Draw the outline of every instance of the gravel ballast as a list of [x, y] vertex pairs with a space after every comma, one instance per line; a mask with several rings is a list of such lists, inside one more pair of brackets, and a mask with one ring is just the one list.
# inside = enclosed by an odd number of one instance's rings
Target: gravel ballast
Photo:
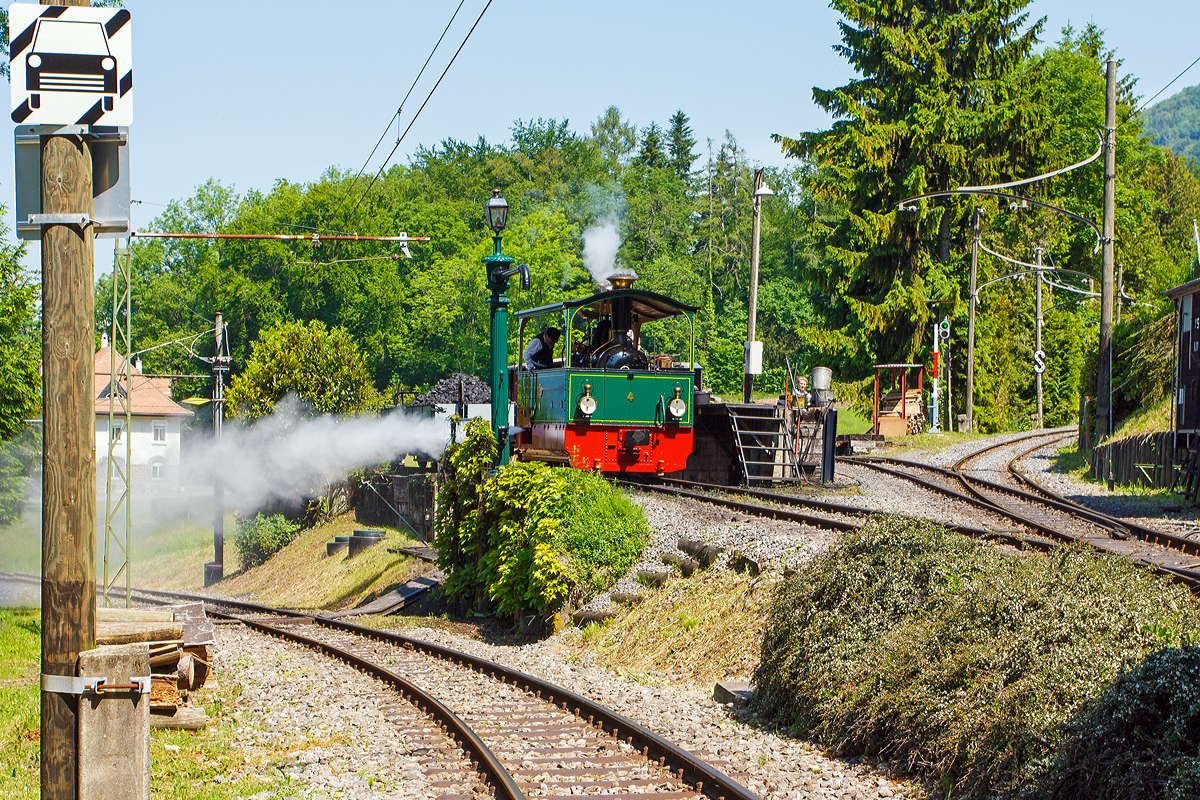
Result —
[[[421, 730], [430, 728], [426, 720], [384, 683], [301, 645], [293, 644], [238, 626], [219, 626], [216, 635], [216, 673], [219, 680], [240, 690], [233, 716], [235, 746], [247, 753], [244, 773], [256, 772], [260, 778], [278, 781], [279, 788], [262, 796], [349, 797], [393, 800], [436, 797], [446, 793], [481, 794], [482, 783], [472, 779], [446, 788], [433, 785], [447, 776], [433, 773], [446, 766], [456, 775], [471, 771], [457, 748], [443, 755], [420, 752], [428, 746], [420, 740]], [[272, 757], [267, 765], [255, 766], [265, 753]], [[227, 775], [225, 780], [235, 780], [240, 774]]]

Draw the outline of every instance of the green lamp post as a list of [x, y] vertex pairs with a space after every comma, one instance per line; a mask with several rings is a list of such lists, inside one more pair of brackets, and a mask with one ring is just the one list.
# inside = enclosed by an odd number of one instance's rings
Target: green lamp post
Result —
[[493, 253], [483, 259], [487, 284], [491, 293], [489, 302], [491, 343], [490, 373], [492, 428], [498, 444], [498, 464], [507, 464], [509, 449], [509, 395], [507, 338], [508, 334], [508, 306], [511, 300], [506, 294], [511, 276], [519, 273], [521, 277], [521, 288], [527, 290], [531, 284], [527, 265], [513, 265], [515, 260], [502, 254], [502, 233], [507, 224], [508, 203], [496, 188], [485, 205], [485, 216], [488, 227], [493, 231]]

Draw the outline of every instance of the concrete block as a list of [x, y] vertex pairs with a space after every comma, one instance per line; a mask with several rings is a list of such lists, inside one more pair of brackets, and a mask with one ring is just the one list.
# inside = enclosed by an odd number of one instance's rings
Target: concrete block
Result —
[[750, 683], [738, 681], [720, 681], [715, 686], [713, 696], [715, 701], [724, 704], [732, 704], [736, 707], [744, 707], [748, 705], [753, 695], [753, 688]]
[[[130, 691], [82, 695], [79, 703], [78, 726], [79, 800], [146, 800], [150, 797], [149, 718], [149, 695]], [[147, 644], [126, 644], [99, 647], [79, 654], [79, 672], [81, 676], [106, 677], [110, 684], [130, 684], [132, 676], [145, 677], [150, 675], [149, 649]]]

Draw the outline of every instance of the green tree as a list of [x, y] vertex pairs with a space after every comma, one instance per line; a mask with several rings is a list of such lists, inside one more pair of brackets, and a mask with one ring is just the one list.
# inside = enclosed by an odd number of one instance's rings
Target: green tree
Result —
[[315, 319], [307, 324], [299, 322], [281, 323], [266, 331], [253, 346], [253, 352], [245, 370], [231, 382], [227, 399], [233, 415], [253, 420], [270, 414], [278, 401], [289, 395], [295, 395], [311, 413], [349, 414], [377, 410], [382, 400], [372, 384], [363, 358], [350, 334], [342, 328], [330, 329]]
[[25, 246], [0, 245], [0, 525], [10, 524], [22, 511], [26, 479], [37, 456], [37, 449], [26, 435], [27, 427], [25, 420], [40, 416], [41, 396], [40, 358], [41, 354], [40, 331], [38, 315], [38, 286], [23, 270], [19, 261]]
[[625, 162], [637, 145], [637, 132], [635, 127], [627, 121], [622, 120], [618, 107], [614, 105], [608, 107], [590, 127], [591, 136], [611, 177], [617, 178]]
[[669, 164], [679, 178], [685, 182], [689, 180], [696, 155], [693, 150], [696, 144], [696, 140], [691, 129], [688, 125], [689, 119], [680, 109], [670, 119], [670, 125], [668, 146]]
[[667, 166], [667, 157], [664, 151], [663, 131], [654, 121], [641, 132], [641, 140], [637, 155], [633, 158], [632, 163], [638, 167], [651, 170]]
[[966, 203], [946, 201], [916, 215], [897, 215], [896, 202], [905, 196], [1000, 180], [1029, 173], [1018, 69], [1035, 43], [1041, 20], [1026, 28], [1028, 0], [833, 0], [832, 6], [843, 14], [841, 45], [836, 47], [860, 76], [838, 89], [813, 89], [814, 101], [837, 119], [831, 129], [776, 139], [788, 154], [810, 161], [815, 167], [804, 183], [815, 200], [845, 211], [832, 220], [813, 219], [810, 229], [821, 248], [822, 259], [804, 274], [837, 302], [828, 309], [819, 337], [823, 349], [843, 365], [863, 373], [874, 359], [908, 361], [917, 354], [929, 316], [925, 304], [962, 264], [951, 253], [952, 234], [968, 215]]

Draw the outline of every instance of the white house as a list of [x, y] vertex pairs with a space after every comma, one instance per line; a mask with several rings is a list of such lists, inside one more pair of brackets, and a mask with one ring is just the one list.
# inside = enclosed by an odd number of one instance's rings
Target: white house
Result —
[[[117, 444], [115, 462], [124, 466], [126, 447], [124, 436], [128, 435], [131, 448], [131, 481], [134, 492], [174, 491], [179, 488], [181, 422], [194, 413], [171, 400], [170, 379], [143, 376], [136, 361], [132, 372], [131, 407], [132, 414], [131, 431], [124, 431], [125, 420], [119, 399], [115, 404], [114, 430], [109, 430], [109, 393], [113, 386], [123, 397], [125, 388], [111, 380], [111, 348], [103, 347], [97, 352], [95, 360], [95, 431], [97, 474], [99, 481], [105, 480], [110, 436], [115, 437]], [[120, 379], [124, 372], [124, 358], [117, 353], [117, 374]]]

